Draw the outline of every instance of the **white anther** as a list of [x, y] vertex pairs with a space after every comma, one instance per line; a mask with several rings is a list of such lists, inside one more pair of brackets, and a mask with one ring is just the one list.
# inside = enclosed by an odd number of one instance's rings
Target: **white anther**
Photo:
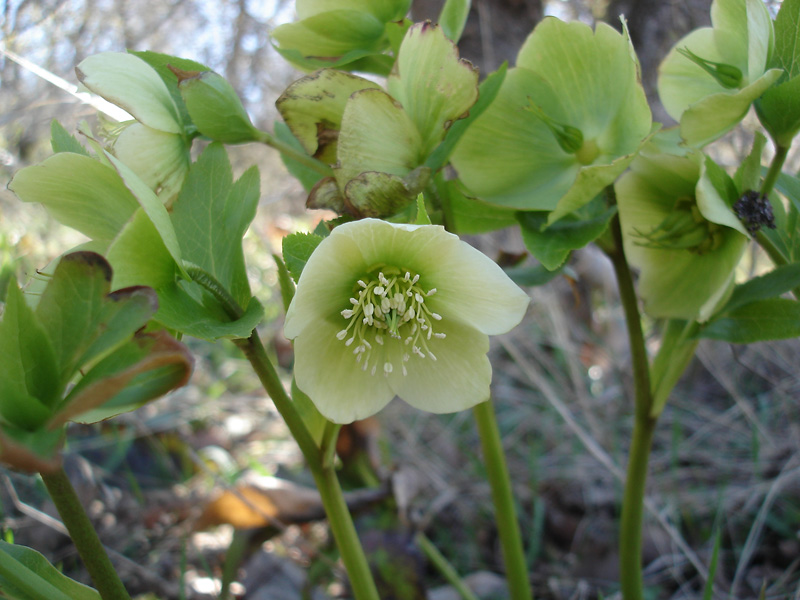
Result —
[[408, 372], [406, 367], [403, 363], [402, 367], [402, 371], [404, 376], [407, 376], [408, 374]]
[[341, 315], [346, 319], [350, 319], [354, 314], [354, 310], [347, 309], [342, 311], [341, 310]]
[[346, 329], [344, 330], [339, 331], [336, 336], [338, 338], [336, 339], [343, 340], [347, 335], [348, 331]]
[[403, 276], [403, 281], [408, 282], [410, 278], [410, 272], [406, 271], [404, 277]]
[[440, 320], [443, 318], [437, 313], [433, 312], [432, 314], [431, 312], [431, 317], [436, 320]]
[[365, 315], [369, 317], [373, 315], [375, 306], [371, 303], [369, 303], [365, 305], [363, 310]]
[[345, 345], [349, 347], [355, 340], [355, 336], [354, 336], [350, 338], [345, 342]]
[[436, 361], [437, 359], [435, 355], [429, 350], [428, 353], [432, 360]]
[[359, 286], [360, 286], [365, 289], [367, 288], [367, 284], [362, 280], [358, 280], [357, 282]]
[[420, 277], [418, 273], [417, 275], [415, 275], [411, 281], [412, 286], [413, 285], [416, 284]]
[[408, 309], [404, 315], [404, 320], [407, 321], [413, 320], [416, 314], [416, 313], [413, 307], [412, 307]]
[[431, 288], [426, 294], [426, 296], [431, 296], [437, 292], [437, 288]]
[[386, 362], [383, 367], [384, 373], [387, 375], [393, 371], [393, 366], [390, 362]]
[[434, 336], [435, 337], [439, 339], [444, 339], [446, 338], [446, 334], [444, 333], [435, 333]]
[[384, 345], [384, 343], [383, 336], [379, 335], [376, 335], [375, 338], [376, 342], [380, 345]]
[[403, 357], [403, 361], [406, 362], [407, 362], [410, 360], [410, 356], [408, 353], [404, 353]]
[[386, 314], [391, 310], [391, 301], [384, 297], [381, 301], [381, 307], [380, 307], [383, 313]]
[[349, 300], [352, 305], [357, 306], [359, 303], [359, 301], [354, 298], [350, 298], [350, 300]]
[[372, 348], [371, 344], [366, 340], [362, 340], [362, 343], [361, 347], [363, 348], [365, 347], [371, 350]]
[[424, 303], [424, 299], [421, 294], [417, 293], [415, 293], [415, 300], [419, 303]]

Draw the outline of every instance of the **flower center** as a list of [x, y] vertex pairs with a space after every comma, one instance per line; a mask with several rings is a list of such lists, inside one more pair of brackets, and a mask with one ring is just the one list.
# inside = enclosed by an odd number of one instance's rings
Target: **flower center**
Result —
[[705, 219], [697, 206], [694, 198], [682, 197], [676, 201], [672, 212], [664, 218], [660, 224], [649, 232], [635, 230], [634, 237], [639, 238], [638, 245], [655, 249], [680, 250], [687, 250], [695, 254], [702, 255], [719, 247], [722, 242], [722, 227]]
[[[387, 268], [388, 277], [381, 270], [375, 279], [367, 282], [358, 279], [358, 286], [350, 300], [352, 307], [340, 312], [348, 322], [347, 326], [336, 335], [339, 340], [345, 340], [346, 347], [354, 346], [353, 353], [364, 371], [370, 370], [371, 374], [376, 374], [382, 353], [376, 352], [373, 358], [373, 343], [383, 345], [393, 339], [402, 343], [404, 347], [401, 364], [403, 375], [407, 375], [406, 363], [410, 361], [410, 355], [415, 354], [421, 358], [429, 357], [435, 361], [436, 357], [427, 345], [434, 338], [442, 339], [446, 337], [444, 333], [434, 333], [433, 322], [441, 320], [441, 316], [427, 306], [426, 299], [436, 293], [436, 287], [425, 291], [419, 283], [420, 275], [401, 270], [392, 275]], [[387, 377], [394, 369], [394, 365], [386, 360], [381, 368]]]

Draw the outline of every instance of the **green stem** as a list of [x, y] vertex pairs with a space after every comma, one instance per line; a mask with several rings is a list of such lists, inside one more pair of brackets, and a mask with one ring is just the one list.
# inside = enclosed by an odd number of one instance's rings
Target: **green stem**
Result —
[[336, 541], [344, 564], [347, 571], [354, 598], [358, 600], [380, 600], [375, 583], [351, 516], [345, 501], [335, 469], [331, 461], [329, 465], [311, 469], [322, 500], [332, 533]]
[[479, 434], [496, 514], [495, 515], [506, 568], [511, 600], [529, 600], [533, 598], [522, 541], [516, 514], [512, 488], [493, 405], [489, 400], [474, 406], [473, 413]]
[[331, 444], [334, 448], [338, 426], [332, 424], [326, 425], [325, 436], [326, 442], [322, 449], [317, 446], [283, 386], [255, 330], [247, 340], [236, 340], [237, 344], [251, 363], [263, 386], [270, 396], [305, 457], [317, 485], [328, 520], [350, 580], [355, 600], [380, 600], [376, 587], [340, 486], [331, 455], [329, 460], [324, 460]]
[[[649, 458], [657, 418], [651, 416], [653, 401], [650, 380], [649, 363], [633, 279], [624, 251], [619, 215], [617, 214], [611, 219], [610, 231], [614, 246], [605, 249], [613, 265], [627, 325], [633, 372], [634, 386], [635, 415], [622, 508], [620, 538], [620, 560], [621, 588], [624, 600], [641, 600], [643, 596], [642, 543], [644, 500]], [[613, 188], [607, 188], [609, 203], [616, 204]]]
[[78, 552], [88, 571], [94, 585], [103, 600], [130, 600], [130, 597], [113, 566], [71, 483], [62, 468], [54, 473], [41, 473], [44, 483]]
[[275, 138], [267, 132], [259, 131], [260, 135], [258, 141], [275, 149], [290, 158], [326, 177], [333, 176], [333, 171], [331, 167], [314, 158], [309, 156], [304, 152], [299, 151], [286, 143]]
[[788, 155], [789, 147], [776, 144], [775, 154], [771, 163], [768, 171], [762, 183], [760, 191], [761, 195], [768, 196], [772, 191], [779, 175], [781, 174], [782, 168]]
[[272, 363], [269, 358], [256, 330], [253, 330], [249, 338], [234, 340], [235, 344], [240, 348], [252, 366], [264, 388], [272, 400], [285, 422], [289, 430], [312, 469], [321, 464], [321, 452], [308, 430], [303, 420], [285, 389]]
[[478, 600], [478, 598], [466, 584], [451, 564], [429, 539], [422, 532], [418, 532], [415, 537], [415, 541], [431, 563], [456, 590], [463, 600]]

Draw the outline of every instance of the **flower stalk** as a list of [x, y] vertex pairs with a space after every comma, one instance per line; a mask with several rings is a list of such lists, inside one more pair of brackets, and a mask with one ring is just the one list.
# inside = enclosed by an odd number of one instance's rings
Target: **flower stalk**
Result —
[[78, 552], [85, 565], [95, 587], [103, 600], [130, 600], [130, 596], [122, 583], [97, 535], [97, 533], [85, 512], [83, 506], [65, 472], [62, 468], [52, 473], [41, 473], [41, 477]]
[[487, 477], [490, 484], [499, 536], [502, 548], [511, 600], [532, 600], [533, 596], [527, 570], [527, 565], [518, 522], [511, 483], [495, 413], [491, 401], [486, 401], [473, 407], [473, 413], [479, 434], [486, 467]]
[[[627, 325], [633, 370], [635, 413], [622, 508], [620, 536], [620, 567], [622, 592], [624, 600], [639, 600], [643, 598], [642, 544], [644, 500], [649, 458], [657, 417], [651, 416], [653, 401], [650, 380], [650, 369], [632, 275], [624, 252], [619, 215], [613, 217], [610, 225], [613, 247], [604, 249], [612, 262], [617, 279], [618, 287]], [[607, 193], [610, 203], [616, 204], [614, 189], [609, 187]]]

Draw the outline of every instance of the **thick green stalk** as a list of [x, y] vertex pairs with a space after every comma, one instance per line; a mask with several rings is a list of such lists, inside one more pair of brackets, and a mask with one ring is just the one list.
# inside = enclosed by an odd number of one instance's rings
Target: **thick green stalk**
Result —
[[[247, 340], [238, 340], [237, 344], [245, 354], [303, 452], [318, 488], [328, 520], [350, 580], [355, 600], [379, 600], [377, 590], [340, 486], [328, 447], [318, 448], [284, 388], [255, 330]], [[336, 426], [326, 428], [328, 444], [335, 444], [335, 433], [339, 432]], [[327, 453], [329, 460], [324, 460]]]
[[[613, 247], [605, 249], [614, 267], [627, 326], [632, 362], [634, 385], [635, 415], [622, 508], [620, 538], [620, 572], [622, 593], [625, 600], [641, 600], [643, 595], [642, 542], [644, 501], [650, 451], [657, 418], [651, 416], [653, 401], [650, 380], [649, 364], [632, 275], [624, 252], [619, 215], [613, 217], [610, 226]], [[614, 189], [608, 188], [609, 202], [615, 203]]]
[[130, 596], [122, 583], [107, 554], [75, 491], [63, 469], [53, 473], [41, 474], [42, 479], [81, 558], [85, 565], [95, 587], [103, 600], [130, 600]]
[[489, 400], [474, 406], [473, 413], [479, 434], [495, 509], [495, 516], [504, 559], [511, 600], [532, 600], [533, 596], [527, 569], [527, 565], [516, 513], [512, 488], [493, 405]]
[[333, 171], [331, 167], [314, 158], [309, 156], [305, 153], [297, 150], [266, 132], [259, 131], [260, 136], [258, 141], [277, 150], [286, 156], [315, 171], [324, 176], [333, 176]]

